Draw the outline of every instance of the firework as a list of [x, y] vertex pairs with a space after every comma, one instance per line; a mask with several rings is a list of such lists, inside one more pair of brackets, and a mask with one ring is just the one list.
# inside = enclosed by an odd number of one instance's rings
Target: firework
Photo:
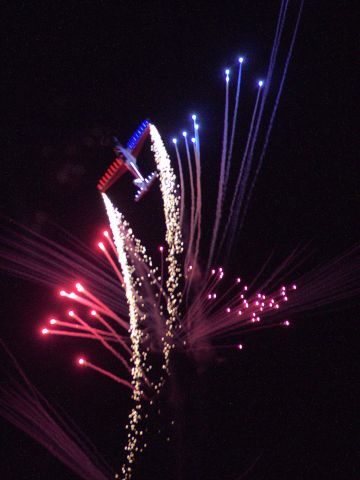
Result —
[[[120, 474], [124, 480], [131, 479], [136, 456], [147, 447], [142, 425], [147, 410], [158, 401], [171, 370], [171, 355], [173, 350], [178, 350], [200, 361], [202, 351], [221, 349], [224, 345], [242, 351], [246, 346], [240, 338], [244, 332], [268, 328], [289, 328], [293, 322], [293, 315], [353, 296], [359, 292], [357, 281], [359, 271], [358, 250], [352, 251], [297, 278], [292, 274], [304, 254], [297, 249], [266, 277], [267, 263], [249, 284], [240, 277], [232, 278], [227, 272], [227, 261], [246, 214], [252, 192], [262, 165], [293, 50], [302, 10], [301, 1], [288, 47], [288, 52], [280, 73], [278, 85], [273, 80], [289, 2], [283, 1], [281, 7], [265, 80], [257, 80], [253, 107], [240, 165], [236, 172], [233, 191], [229, 186], [233, 167], [232, 162], [246, 58], [238, 57], [234, 106], [231, 102], [231, 68], [225, 70], [225, 101], [222, 143], [219, 164], [219, 178], [211, 239], [207, 245], [202, 233], [205, 220], [203, 212], [204, 184], [202, 177], [200, 139], [201, 123], [196, 114], [192, 115], [192, 137], [184, 130], [181, 141], [176, 138], [172, 141], [179, 174], [179, 182], [160, 134], [153, 123], [143, 122], [141, 129], [149, 133], [161, 193], [165, 231], [164, 246], [160, 247], [160, 266], [156, 266], [146, 249], [146, 242], [137, 238], [130, 223], [112, 202], [110, 186], [114, 188], [124, 164], [116, 160], [101, 180], [100, 189], [111, 231], [105, 230], [98, 247], [104, 258], [96, 264], [89, 250], [83, 256], [75, 252], [73, 245], [60, 245], [32, 232], [20, 236], [9, 245], [6, 254], [7, 269], [14, 273], [57, 287], [61, 284], [60, 297], [71, 304], [65, 320], [52, 317], [40, 330], [45, 337], [53, 335], [94, 340], [118, 361], [119, 369], [116, 373], [96, 364], [86, 355], [77, 358], [77, 366], [90, 369], [130, 390], [133, 402], [127, 427], [126, 457]], [[70, 451], [77, 459], [75, 467], [68, 461], [70, 467], [85, 478], [106, 478], [92, 468], [91, 473], [77, 468], [88, 460]], [[155, 173], [148, 182], [135, 167], [131, 157], [129, 161], [144, 186], [137, 198], [143, 195], [155, 178]], [[37, 402], [40, 422], [51, 433], [57, 427], [44, 424], [45, 414]], [[17, 397], [13, 411], [26, 410]], [[136, 133], [129, 143], [131, 149], [136, 148]], [[67, 281], [69, 269], [73, 270], [77, 269], [71, 281]], [[162, 360], [154, 367], [152, 354]], [[272, 87], [274, 100], [271, 104], [269, 92]], [[265, 106], [271, 113], [265, 117]], [[70, 444], [75, 453], [76, 444]], [[225, 216], [225, 204], [229, 210]]]
[[[1, 346], [6, 355], [2, 363], [4, 367], [9, 359], [15, 367], [15, 374], [10, 374], [5, 370], [4, 380], [0, 388], [1, 397], [0, 402], [0, 414], [6, 419], [24, 431], [35, 440], [46, 448], [57, 458], [82, 478], [86, 478], [94, 480], [104, 480], [111, 477], [111, 469], [101, 458], [89, 440], [75, 428], [74, 424], [66, 420], [63, 415], [59, 415], [52, 405], [47, 401], [30, 381], [8, 348], [0, 341]], [[8, 381], [4, 382], [6, 377]]]

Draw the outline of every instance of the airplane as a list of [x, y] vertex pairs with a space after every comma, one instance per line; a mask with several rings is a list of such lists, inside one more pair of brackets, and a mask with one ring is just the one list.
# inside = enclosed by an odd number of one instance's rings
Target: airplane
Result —
[[145, 178], [140, 171], [137, 164], [136, 158], [140, 152], [150, 131], [150, 124], [148, 121], [144, 121], [130, 139], [127, 144], [126, 148], [124, 148], [116, 137], [113, 137], [113, 149], [116, 157], [114, 162], [110, 166], [100, 180], [97, 187], [104, 194], [108, 189], [111, 186], [128, 171], [135, 177], [133, 181], [134, 184], [138, 189], [135, 195], [135, 201], [139, 201], [149, 190], [157, 176], [156, 172], [153, 172]]

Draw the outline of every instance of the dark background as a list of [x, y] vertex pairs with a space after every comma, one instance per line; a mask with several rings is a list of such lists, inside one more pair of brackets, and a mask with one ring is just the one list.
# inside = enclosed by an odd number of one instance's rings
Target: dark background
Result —
[[[221, 139], [223, 99], [223, 68], [235, 65], [239, 53], [246, 57], [243, 96], [243, 114], [249, 118], [255, 82], [265, 74], [280, 2], [115, 2], [11, 2], [3, 3], [2, 28], [2, 108], [1, 187], [3, 214], [45, 234], [50, 218], [92, 246], [104, 221], [104, 211], [94, 185], [112, 154], [98, 144], [101, 132], [114, 128], [125, 141], [139, 122], [148, 117], [157, 125], [171, 152], [170, 138], [189, 126], [192, 111], [199, 113], [208, 193], [215, 188]], [[359, 317], [353, 301], [336, 310], [325, 310], [301, 317], [292, 330], [255, 333], [243, 339], [247, 349], [222, 356], [201, 377], [190, 376], [186, 384], [189, 394], [182, 420], [184, 438], [181, 455], [168, 454], [161, 435], [153, 439], [153, 448], [140, 462], [138, 478], [176, 478], [174, 471], [182, 469], [184, 479], [237, 479], [253, 464], [245, 479], [356, 479], [357, 428], [355, 329]], [[301, 242], [312, 240], [312, 266], [317, 265], [358, 242], [359, 181], [355, 153], [357, 146], [354, 126], [355, 100], [355, 44], [351, 31], [354, 13], [349, 2], [318, 2], [305, 2], [301, 26], [264, 165], [238, 245], [237, 271], [249, 278], [274, 248], [284, 256]], [[57, 307], [54, 292], [2, 274], [3, 309], [0, 332], [42, 392], [72, 415], [112, 464], [121, 464], [125, 424], [130, 405], [126, 393], [90, 372], [80, 372], [73, 367], [73, 355], [88, 347], [61, 339], [43, 341], [38, 335], [39, 322]], [[76, 479], [41, 447], [6, 423], [2, 423], [0, 465], [2, 479]], [[159, 221], [156, 208], [134, 206], [131, 200], [122, 200], [128, 216], [144, 235], [144, 207], [151, 243], [156, 236], [152, 227]], [[297, 2], [290, 2], [289, 19], [293, 23]]]

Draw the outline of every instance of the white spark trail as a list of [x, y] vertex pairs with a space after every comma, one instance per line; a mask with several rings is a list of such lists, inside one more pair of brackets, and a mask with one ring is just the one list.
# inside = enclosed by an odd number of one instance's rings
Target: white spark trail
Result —
[[163, 142], [159, 133], [155, 126], [151, 124], [150, 126], [151, 146], [159, 174], [161, 192], [163, 201], [166, 227], [166, 242], [168, 246], [166, 260], [168, 268], [168, 273], [166, 283], [166, 287], [168, 295], [167, 302], [168, 319], [166, 321], [166, 331], [164, 339], [164, 367], [168, 372], [170, 351], [173, 346], [173, 340], [175, 324], [178, 317], [181, 294], [179, 291], [179, 283], [181, 276], [181, 266], [178, 258], [183, 251], [183, 247], [180, 224], [179, 201], [176, 184], [176, 177], [172, 168], [171, 163]]
[[132, 384], [133, 388], [132, 397], [135, 404], [129, 416], [130, 424], [130, 433], [126, 449], [127, 453], [127, 465], [124, 464], [122, 471], [126, 480], [131, 478], [131, 466], [135, 460], [135, 453], [137, 450], [139, 442], [139, 435], [138, 426], [141, 416], [141, 398], [143, 394], [141, 383], [143, 375], [141, 364], [142, 355], [141, 357], [140, 345], [142, 336], [142, 332], [139, 326], [140, 319], [137, 304], [137, 294], [133, 276], [134, 272], [134, 268], [129, 264], [126, 252], [126, 230], [124, 231], [126, 224], [123, 215], [115, 209], [115, 208], [105, 193], [102, 194], [118, 254], [119, 261], [123, 275], [125, 290], [129, 308], [130, 326], [130, 334], [132, 350], [132, 362], [133, 366], [132, 371]]

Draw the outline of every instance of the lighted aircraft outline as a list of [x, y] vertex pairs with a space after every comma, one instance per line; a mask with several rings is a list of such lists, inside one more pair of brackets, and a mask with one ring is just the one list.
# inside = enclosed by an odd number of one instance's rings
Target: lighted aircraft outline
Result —
[[113, 136], [113, 148], [116, 158], [99, 181], [97, 188], [103, 193], [104, 193], [120, 178], [127, 172], [129, 172], [135, 177], [133, 183], [138, 189], [135, 195], [135, 201], [139, 201], [149, 190], [157, 176], [157, 172], [153, 172], [146, 177], [143, 176], [140, 171], [136, 159], [139, 154], [150, 131], [150, 124], [148, 121], [144, 121], [130, 139], [127, 144], [127, 148], [123, 147], [117, 138]]

